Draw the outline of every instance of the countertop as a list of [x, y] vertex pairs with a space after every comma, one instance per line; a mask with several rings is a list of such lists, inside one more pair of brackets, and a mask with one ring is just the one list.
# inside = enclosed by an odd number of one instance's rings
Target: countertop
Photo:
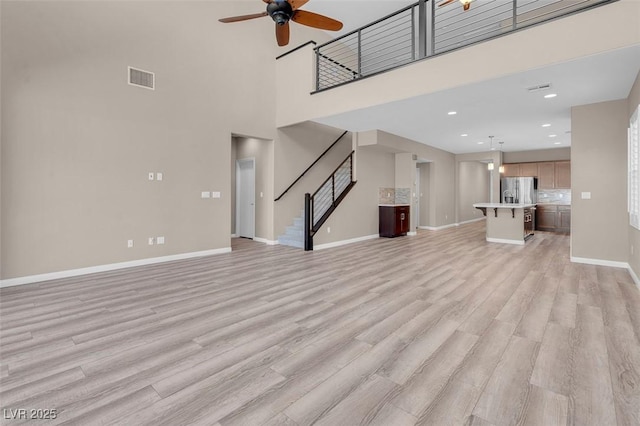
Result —
[[382, 207], [397, 207], [406, 206], [410, 206], [410, 204], [380, 204], [377, 206]]
[[472, 206], [476, 208], [508, 208], [510, 209], [515, 208], [517, 209], [535, 207], [537, 204], [527, 204], [517, 203], [519, 204], [511, 203], [477, 203]]

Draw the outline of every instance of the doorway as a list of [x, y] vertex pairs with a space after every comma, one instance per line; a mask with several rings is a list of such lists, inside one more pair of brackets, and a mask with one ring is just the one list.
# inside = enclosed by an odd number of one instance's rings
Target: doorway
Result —
[[236, 234], [240, 237], [253, 239], [255, 236], [255, 158], [248, 158], [236, 160]]

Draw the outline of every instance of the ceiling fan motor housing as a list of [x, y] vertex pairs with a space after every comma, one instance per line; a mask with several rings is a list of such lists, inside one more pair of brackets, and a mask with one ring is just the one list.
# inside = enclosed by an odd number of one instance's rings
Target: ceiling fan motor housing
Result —
[[291, 5], [286, 1], [273, 1], [267, 5], [267, 12], [277, 25], [283, 25], [288, 22], [293, 14], [293, 9]]

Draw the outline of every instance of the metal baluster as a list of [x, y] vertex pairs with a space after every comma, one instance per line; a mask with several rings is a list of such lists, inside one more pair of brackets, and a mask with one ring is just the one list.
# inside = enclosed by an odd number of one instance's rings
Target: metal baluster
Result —
[[512, 30], [515, 30], [517, 27], [517, 0], [513, 0], [512, 5], [512, 21], [513, 19], [512, 26]]

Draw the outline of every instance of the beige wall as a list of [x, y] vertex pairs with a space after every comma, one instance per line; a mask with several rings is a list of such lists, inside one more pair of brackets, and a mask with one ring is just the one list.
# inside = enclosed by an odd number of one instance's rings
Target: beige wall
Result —
[[[312, 47], [305, 48], [277, 62], [277, 82], [292, 89], [277, 92], [276, 125], [281, 126], [435, 92], [487, 80], [621, 48], [636, 45], [640, 40], [640, 3], [636, 0], [621, 0], [614, 3], [535, 26], [528, 29], [434, 57], [353, 83], [311, 95], [314, 79], [315, 68]], [[438, 78], [425, 78], [425, 76], [438, 76]], [[566, 28], [571, 28], [569, 35]]]
[[[275, 88], [265, 76], [275, 75], [275, 57], [286, 50], [278, 48], [273, 38], [273, 22], [268, 19], [228, 25], [219, 24], [216, 18], [255, 11], [254, 2], [216, 2], [180, 1], [154, 2], [151, 14], [148, 2], [1, 2], [2, 153], [1, 278], [5, 279], [156, 257], [230, 247], [231, 134], [274, 139], [276, 135], [274, 106]], [[155, 72], [157, 85], [155, 92], [126, 84], [127, 65]], [[291, 47], [319, 33], [299, 26], [292, 33]], [[201, 191], [221, 191], [221, 199], [200, 199]], [[167, 244], [148, 246], [147, 237], [165, 236]], [[148, 172], [163, 172], [163, 182], [149, 181]], [[135, 247], [127, 249], [127, 239], [135, 239]], [[242, 81], [242, 90], [228, 82]]]
[[[457, 199], [458, 213], [457, 222], [459, 223], [483, 217], [483, 213], [479, 210], [473, 207], [474, 203], [488, 202], [489, 198], [490, 181], [492, 176], [485, 163], [473, 161], [458, 162], [458, 184]], [[497, 167], [493, 172], [494, 176], [497, 172]]]
[[510, 163], [533, 162], [555, 161], [570, 160], [571, 158], [571, 148], [546, 149], [529, 151], [511, 152], [507, 152], [503, 153], [503, 162], [506, 164]]
[[236, 209], [235, 198], [236, 190], [236, 160], [255, 159], [255, 239], [274, 241], [273, 222], [274, 195], [273, 182], [274, 141], [242, 137], [233, 137], [232, 156], [234, 160], [232, 164], [231, 177], [232, 184], [230, 193], [231, 201], [231, 212], [232, 234], [236, 234], [235, 226], [236, 220]]
[[[629, 239], [629, 247], [628, 251], [629, 263], [637, 278], [640, 277], [640, 231], [628, 225]], [[640, 73], [639, 73], [631, 90], [628, 99], [627, 127], [630, 118], [633, 113], [640, 104]], [[628, 223], [628, 216], [627, 219], [627, 224]]]
[[418, 167], [420, 170], [420, 217], [419, 226], [426, 226], [430, 221], [430, 173], [431, 163], [419, 163]]
[[[620, 100], [587, 105], [572, 107], [572, 168], [571, 173], [572, 185], [571, 257], [622, 262], [628, 262], [629, 244], [629, 231], [627, 207], [627, 148], [628, 104], [626, 100]], [[591, 192], [591, 199], [581, 199], [581, 192]]]

